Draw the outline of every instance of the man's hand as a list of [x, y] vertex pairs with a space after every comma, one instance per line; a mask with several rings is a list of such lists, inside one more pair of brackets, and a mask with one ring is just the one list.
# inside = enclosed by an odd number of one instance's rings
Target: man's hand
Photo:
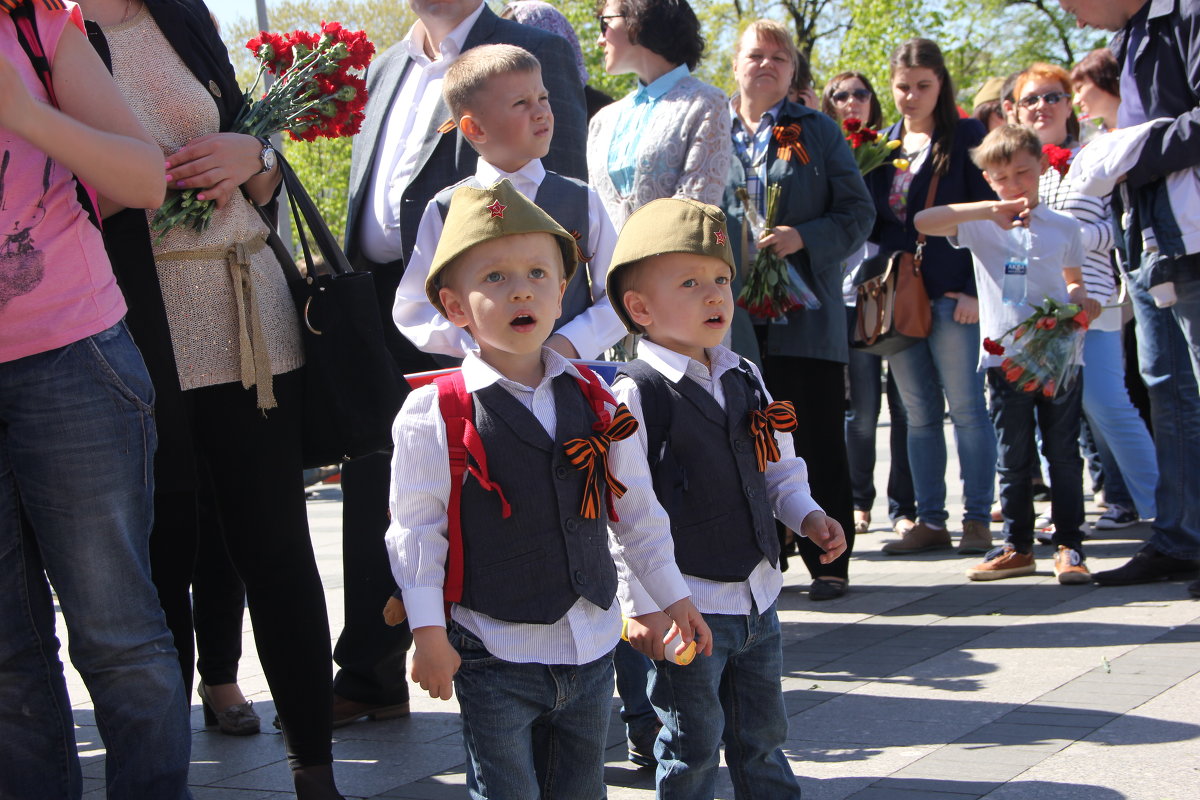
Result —
[[629, 618], [627, 622], [626, 632], [628, 641], [633, 648], [653, 660], [662, 660], [666, 658], [664, 642], [665, 633], [672, 627], [672, 620], [666, 613], [658, 611]]
[[978, 301], [976, 297], [960, 292], [946, 292], [944, 296], [958, 300], [953, 316], [953, 320], [961, 324], [973, 324], [979, 321]]
[[801, 523], [801, 533], [826, 552], [818, 558], [821, 564], [830, 564], [844, 553], [848, 547], [843, 529], [837, 521], [829, 517], [822, 511], [817, 510], [809, 513]]
[[712, 652], [712, 636], [711, 631], [700, 613], [692, 603], [690, 597], [679, 599], [664, 610], [674, 623], [661, 640], [665, 643], [679, 636], [680, 640], [674, 651], [677, 656], [682, 655], [693, 640], [697, 643], [696, 652], [711, 656]]
[[785, 257], [801, 250], [805, 246], [801, 234], [793, 227], [781, 225], [777, 225], [772, 228], [772, 232], [761, 238], [758, 242], [759, 249], [770, 249], [778, 256]]
[[411, 671], [412, 680], [417, 683], [433, 697], [448, 701], [453, 695], [453, 676], [461, 666], [461, 659], [458, 653], [449, 643], [445, 628], [440, 626], [423, 626], [412, 631], [416, 647], [413, 657]]

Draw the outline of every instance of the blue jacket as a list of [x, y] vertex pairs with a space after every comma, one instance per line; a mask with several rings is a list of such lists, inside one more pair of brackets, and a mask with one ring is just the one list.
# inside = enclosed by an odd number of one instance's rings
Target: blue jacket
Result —
[[[1169, 190], [1167, 177], [1175, 173], [1200, 171], [1200, 0], [1149, 0], [1114, 37], [1109, 47], [1122, 65], [1131, 57], [1139, 96], [1148, 119], [1167, 117], [1174, 120], [1154, 127], [1136, 164], [1128, 171], [1125, 184], [1114, 195], [1115, 217], [1118, 222], [1127, 199], [1134, 213], [1131, 228], [1134, 232], [1152, 226], [1162, 253], [1176, 257], [1184, 256], [1189, 248], [1183, 242], [1182, 228], [1193, 227], [1200, 210], [1195, 207], [1194, 192], [1185, 194]], [[1141, 236], [1126, 237], [1118, 230], [1118, 238], [1132, 266], [1139, 262]], [[1127, 46], [1131, 26], [1145, 23], [1147, 33], [1136, 52], [1130, 53]]]
[[[796, 310], [787, 315], [788, 325], [769, 325], [766, 355], [799, 356], [845, 363], [848, 359], [848, 337], [841, 288], [844, 260], [864, 243], [875, 217], [871, 199], [850, 149], [836, 123], [822, 113], [793, 102], [784, 101], [777, 125], [801, 124], [801, 140], [810, 156], [809, 164], [801, 164], [797, 158], [778, 159], [774, 143], [768, 153], [768, 183], [781, 185], [776, 224], [796, 227], [806, 246], [788, 258], [822, 303], [820, 310]], [[744, 211], [734, 192], [746, 182], [742, 160], [733, 157], [722, 203], [739, 275], [734, 287], [735, 297], [741, 286], [741, 248]], [[739, 309], [735, 319], [734, 350], [756, 361], [758, 352], [745, 310]]]
[[[891, 163], [893, 153], [885, 163], [867, 175], [866, 180], [874, 200], [876, 212], [875, 226], [869, 238], [885, 252], [900, 250], [915, 252], [918, 235], [913, 223], [916, 213], [923, 210], [932, 177], [931, 159], [927, 158], [913, 179], [908, 198], [908, 214], [902, 223], [888, 203], [895, 171]], [[981, 172], [970, 159], [968, 151], [980, 143], [985, 133], [982, 124], [973, 119], [959, 119], [947, 173], [941, 177], [933, 204], [938, 205], [996, 199]], [[950, 292], [963, 292], [973, 296], [977, 294], [970, 251], [952, 248], [945, 237], [928, 237], [924, 252], [922, 271], [926, 289], [932, 300]], [[901, 123], [896, 122], [883, 135], [889, 140], [901, 138]], [[939, 132], [934, 131], [933, 142], [940, 138]]]

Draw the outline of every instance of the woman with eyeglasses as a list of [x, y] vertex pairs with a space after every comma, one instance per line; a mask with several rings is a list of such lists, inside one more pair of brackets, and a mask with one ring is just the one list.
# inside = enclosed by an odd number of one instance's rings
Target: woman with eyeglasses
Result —
[[[970, 252], [953, 248], [945, 238], [931, 236], [924, 246], [920, 273], [931, 302], [932, 328], [930, 336], [889, 357], [889, 366], [908, 414], [908, 451], [917, 504], [918, 524], [882, 548], [886, 554], [901, 555], [953, 547], [946, 507], [947, 452], [943, 428], [947, 404], [954, 424], [965, 508], [959, 553], [982, 554], [991, 548], [990, 509], [994, 493], [996, 438], [986, 409], [983, 374], [977, 370], [981, 345], [975, 284]], [[891, 91], [902, 118], [883, 134], [887, 140], [899, 139], [902, 143], [885, 164], [866, 175], [878, 215], [871, 239], [883, 252], [916, 251], [918, 237], [912, 220], [925, 206], [996, 199], [979, 169], [970, 161], [969, 151], [984, 138], [983, 126], [976, 120], [959, 118], [953, 84], [939, 47], [930, 40], [917, 38], [899, 45], [890, 58]], [[934, 177], [938, 180], [934, 197], [928, 198]]]
[[630, 213], [651, 200], [679, 195], [715, 205], [719, 204], [729, 164], [729, 117], [724, 92], [692, 76], [705, 48], [697, 18], [686, 0], [603, 0], [599, 15], [601, 33], [597, 43], [603, 50], [605, 70], [610, 74], [636, 74], [638, 89], [599, 111], [590, 123], [587, 152], [589, 183], [598, 191], [615, 227], [619, 230]]
[[[1098, 529], [1124, 528], [1156, 515], [1155, 490], [1159, 471], [1152, 440], [1126, 389], [1121, 339], [1121, 309], [1113, 307], [1092, 321], [1085, 336], [1082, 408], [1103, 467], [1105, 496], [1109, 507], [1095, 524]], [[1113, 266], [1112, 208], [1108, 199], [1086, 196], [1074, 191], [1058, 170], [1051, 166], [1042, 173], [1038, 196], [1048, 206], [1072, 215], [1080, 222], [1086, 249], [1082, 272], [1089, 296], [1108, 306], [1117, 302], [1119, 288]], [[1069, 121], [1074, 115], [1071, 103], [1073, 84], [1070, 73], [1058, 66], [1037, 62], [1022, 73], [1014, 88], [1020, 122], [1033, 128], [1044, 145], [1055, 145], [1077, 153], [1081, 145], [1069, 131]], [[1116, 106], [1109, 111], [1115, 121]], [[1118, 91], [1120, 83], [1108, 83]]]
[[[848, 366], [849, 406], [845, 415], [845, 433], [853, 499], [855, 533], [866, 533], [871, 527], [871, 509], [876, 497], [874, 478], [876, 433], [882, 400], [881, 384], [883, 357], [850, 348]], [[895, 532], [902, 535], [915, 523], [916, 504], [907, 450], [907, 416], [894, 379], [889, 370], [886, 383], [890, 422], [890, 462], [887, 492], [889, 517]], [[826, 86], [821, 98], [821, 109], [841, 125], [846, 119], [857, 119], [871, 129], [880, 130], [883, 121], [880, 103], [868, 78], [860, 72], [848, 71], [834, 76]], [[842, 289], [850, 328], [856, 323], [856, 286], [859, 269], [864, 260], [877, 252], [877, 247], [869, 242], [845, 261]]]

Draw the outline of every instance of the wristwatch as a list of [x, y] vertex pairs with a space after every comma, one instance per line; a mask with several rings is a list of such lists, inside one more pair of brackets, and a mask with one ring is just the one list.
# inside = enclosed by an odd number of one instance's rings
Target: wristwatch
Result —
[[263, 145], [259, 157], [262, 164], [262, 168], [256, 175], [264, 174], [270, 172], [276, 166], [276, 151], [268, 138], [264, 137], [257, 137]]

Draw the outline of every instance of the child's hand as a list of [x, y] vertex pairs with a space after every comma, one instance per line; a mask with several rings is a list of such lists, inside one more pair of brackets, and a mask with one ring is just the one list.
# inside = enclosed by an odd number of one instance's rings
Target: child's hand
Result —
[[428, 692], [431, 697], [449, 700], [453, 695], [453, 687], [452, 678], [461, 665], [461, 659], [458, 653], [449, 643], [445, 628], [440, 626], [426, 626], [412, 630], [416, 645], [411, 668], [411, 679]]
[[666, 658], [664, 642], [665, 633], [672, 627], [672, 620], [666, 613], [659, 611], [633, 617], [628, 619], [626, 631], [628, 641], [636, 650], [653, 660], [662, 660]]
[[818, 558], [821, 564], [830, 564], [844, 553], [847, 547], [844, 531], [838, 522], [818, 510], [810, 512], [804, 519], [801, 525], [801, 532], [826, 552]]
[[675, 650], [676, 655], [682, 655], [693, 640], [697, 643], [696, 652], [711, 656], [712, 652], [712, 636], [711, 631], [700, 613], [692, 603], [689, 596], [675, 602], [664, 610], [674, 623], [661, 640], [665, 643], [673, 640], [678, 634], [680, 641]]
[[406, 618], [406, 610], [402, 600], [394, 595], [388, 599], [383, 610], [383, 616], [386, 624], [390, 626], [396, 626], [402, 623]]
[[1103, 308], [1099, 301], [1090, 296], [1082, 301], [1082, 308], [1086, 315], [1089, 323], [1093, 322], [1101, 315]]
[[988, 217], [1000, 227], [1005, 230], [1021, 227], [1028, 227], [1031, 211], [1028, 206], [1028, 200], [1024, 197], [1014, 200], [993, 202], [989, 209]]

